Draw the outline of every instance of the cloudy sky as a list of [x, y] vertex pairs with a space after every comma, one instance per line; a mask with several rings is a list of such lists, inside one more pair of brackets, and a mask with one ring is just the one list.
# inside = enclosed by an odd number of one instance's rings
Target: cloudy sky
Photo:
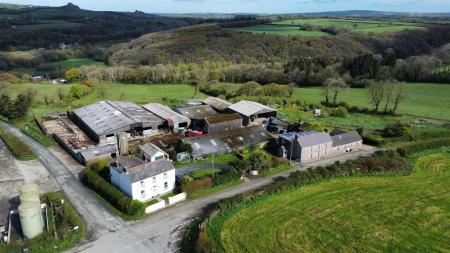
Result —
[[[450, 0], [129, 0], [125, 1], [117, 0], [71, 0], [70, 1], [84, 9], [99, 10], [129, 11], [139, 10], [150, 13], [181, 13], [204, 12], [233, 13], [288, 13], [311, 12], [346, 10], [372, 10], [395, 11], [420, 12], [450, 12]], [[1, 0], [0, 2], [54, 6], [60, 6], [66, 4], [69, 0]]]

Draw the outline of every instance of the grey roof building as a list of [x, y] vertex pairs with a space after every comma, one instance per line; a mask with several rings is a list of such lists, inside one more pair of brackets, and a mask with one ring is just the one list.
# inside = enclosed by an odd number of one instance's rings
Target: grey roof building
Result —
[[178, 113], [166, 106], [158, 103], [150, 103], [146, 105], [145, 104], [144, 108], [158, 116], [163, 119], [167, 121], [169, 126], [171, 126], [172, 125], [174, 129], [184, 128], [188, 128], [190, 124], [191, 120], [187, 117], [182, 115], [183, 114]]
[[284, 147], [286, 152], [285, 156], [293, 160], [305, 161], [312, 160], [327, 156], [331, 153], [332, 149], [332, 140], [328, 133], [322, 132], [309, 131], [305, 132], [290, 132], [285, 134], [281, 134], [279, 138], [281, 143]]
[[102, 145], [87, 149], [79, 150], [78, 149], [77, 156], [77, 160], [81, 163], [85, 165], [87, 165], [94, 162], [98, 160], [104, 160], [111, 159], [113, 154], [117, 154], [117, 146], [115, 145], [108, 144], [106, 145]]
[[140, 106], [130, 102], [120, 101], [108, 101], [106, 100], [82, 107], [73, 111], [72, 120], [76, 123], [94, 140], [101, 143], [108, 142], [114, 142], [117, 135], [121, 132], [127, 132], [131, 135], [146, 135], [153, 130], [157, 131], [160, 127], [164, 125], [165, 121], [159, 117]]
[[145, 144], [140, 146], [141, 153], [144, 154], [146, 161], [153, 161], [156, 155], [157, 156], [159, 157], [157, 159], [161, 159], [165, 157], [168, 158], [168, 154], [163, 150], [156, 145], [152, 143], [145, 143]]
[[135, 183], [160, 174], [167, 172], [171, 170], [176, 170], [172, 163], [172, 161], [164, 159], [151, 162], [144, 162], [137, 158], [118, 157], [116, 162], [111, 167], [115, 170], [120, 173], [126, 173], [131, 183]]
[[353, 132], [348, 132], [337, 135], [332, 136], [331, 138], [333, 142], [333, 147], [338, 147], [347, 145], [361, 142], [362, 144], [362, 139], [358, 132], [356, 131], [351, 131]]
[[215, 135], [211, 135], [194, 138], [182, 139], [183, 143], [191, 144], [192, 148], [192, 157], [196, 159], [212, 154], [220, 154], [224, 153], [229, 152], [234, 149], [239, 149], [247, 146], [259, 144], [267, 141], [273, 138], [270, 133], [261, 126], [254, 126], [250, 127], [244, 127], [220, 134]]
[[231, 105], [227, 108], [230, 110], [239, 113], [244, 119], [244, 125], [247, 125], [252, 121], [257, 118], [268, 117], [276, 117], [277, 113], [275, 109], [259, 103], [251, 101], [250, 101], [243, 100], [239, 102]]
[[202, 120], [208, 117], [216, 115], [217, 113], [213, 108], [208, 105], [199, 105], [201, 106], [196, 106], [180, 108], [177, 109], [178, 112], [188, 118], [192, 120]]
[[205, 104], [210, 106], [216, 110], [221, 112], [227, 110], [227, 108], [233, 104], [227, 101], [216, 97], [208, 97], [204, 99], [201, 101]]

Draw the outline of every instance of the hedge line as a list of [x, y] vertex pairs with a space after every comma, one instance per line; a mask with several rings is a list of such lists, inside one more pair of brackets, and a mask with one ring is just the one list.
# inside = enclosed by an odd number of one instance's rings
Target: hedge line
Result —
[[447, 139], [442, 139], [438, 140], [419, 143], [411, 144], [398, 148], [397, 151], [399, 154], [405, 157], [414, 153], [437, 148], [448, 146], [450, 146], [450, 138], [445, 138]]
[[106, 200], [113, 206], [119, 210], [129, 215], [138, 215], [143, 213], [145, 208], [143, 204], [137, 200], [133, 200], [128, 197], [115, 187], [108, 182], [102, 177], [92, 168], [87, 168], [85, 171], [83, 181], [86, 186], [93, 190], [102, 197]]
[[[183, 245], [195, 245], [195, 247], [185, 247], [186, 252], [223, 252], [224, 250], [220, 240], [220, 229], [228, 216], [233, 214], [238, 210], [255, 202], [261, 200], [266, 199], [274, 194], [278, 194], [304, 185], [323, 180], [339, 177], [357, 175], [386, 174], [407, 174], [411, 172], [411, 167], [408, 162], [395, 151], [379, 151], [369, 157], [364, 157], [353, 160], [349, 160], [343, 163], [337, 162], [331, 165], [325, 166], [319, 166], [314, 168], [310, 168], [306, 171], [297, 171], [290, 174], [288, 178], [281, 179], [261, 188], [255, 192], [236, 195], [218, 202], [215, 210], [209, 212], [208, 216], [202, 224], [195, 223], [191, 226], [198, 226], [195, 228], [189, 228], [189, 232], [184, 239]], [[191, 234], [195, 231], [198, 232], [197, 236]], [[206, 233], [200, 229], [206, 227]]]
[[37, 158], [37, 157], [29, 147], [21, 140], [15, 136], [5, 131], [4, 129], [0, 128], [0, 137], [11, 152], [18, 160], [33, 160]]

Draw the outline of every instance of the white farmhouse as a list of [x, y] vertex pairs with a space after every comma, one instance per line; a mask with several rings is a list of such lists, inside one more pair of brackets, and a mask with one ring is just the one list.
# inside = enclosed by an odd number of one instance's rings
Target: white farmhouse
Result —
[[332, 148], [333, 142], [328, 133], [322, 132], [306, 131], [308, 132], [290, 132], [280, 135], [280, 141], [284, 148], [284, 152], [283, 156], [288, 158], [302, 162], [310, 161], [329, 156], [331, 152]]
[[147, 143], [141, 146], [140, 147], [141, 152], [144, 156], [144, 160], [147, 162], [151, 162], [163, 159], [169, 159], [169, 157], [167, 153], [160, 148], [154, 144], [150, 143]]
[[111, 182], [114, 186], [118, 187], [121, 191], [134, 200], [145, 202], [170, 192], [174, 190], [175, 186], [175, 168], [173, 165], [171, 160], [166, 159], [162, 159], [150, 162], [146, 162], [137, 158], [129, 158], [120, 156], [116, 160], [110, 167]]

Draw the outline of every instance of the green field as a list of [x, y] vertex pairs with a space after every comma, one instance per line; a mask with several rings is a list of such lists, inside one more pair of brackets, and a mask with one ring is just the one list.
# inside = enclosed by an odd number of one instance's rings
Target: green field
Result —
[[257, 25], [240, 28], [234, 28], [234, 30], [242, 32], [248, 32], [254, 34], [263, 34], [301, 36], [322, 36], [329, 35], [328, 33], [320, 31], [312, 31], [300, 30], [300, 25], [309, 24], [322, 27], [323, 28], [333, 26], [340, 29], [357, 30], [363, 32], [371, 32], [375, 33], [392, 32], [400, 31], [406, 29], [418, 29], [417, 25], [412, 23], [398, 22], [390, 22], [373, 20], [343, 19], [321, 18], [307, 18], [303, 19], [295, 19], [279, 21], [268, 24]]
[[59, 68], [57, 67], [64, 69], [75, 68], [80, 67], [84, 65], [89, 66], [104, 66], [106, 65], [102, 62], [97, 61], [93, 59], [87, 58], [72, 58], [74, 59], [69, 59], [58, 61], [51, 62], [50, 65], [54, 67]]
[[319, 31], [308, 31], [300, 30], [298, 26], [291, 26], [285, 25], [282, 26], [278, 25], [273, 25], [269, 24], [267, 25], [258, 25], [242, 28], [237, 28], [234, 30], [242, 32], [248, 32], [254, 34], [260, 34], [283, 35], [290, 35], [311, 36], [324, 36], [328, 35], [327, 33]]
[[191, 173], [191, 177], [194, 178], [199, 178], [207, 176], [211, 176], [215, 174], [219, 173], [222, 171], [219, 169], [215, 169], [209, 168], [211, 169], [199, 169]]
[[26, 25], [21, 25], [17, 26], [17, 29], [28, 30], [59, 30], [72, 28], [77, 27], [83, 25], [82, 23], [70, 22], [62, 20], [47, 20], [43, 23], [39, 23]]
[[226, 252], [396, 252], [450, 252], [450, 149], [443, 149], [439, 151], [426, 153], [409, 159], [416, 169], [410, 176], [368, 176], [336, 179], [299, 188], [257, 201], [225, 217], [219, 216], [224, 222], [218, 234], [208, 229], [208, 236], [218, 236]]
[[354, 29], [365, 32], [382, 32], [397, 31], [405, 29], [414, 29], [418, 27], [413, 23], [397, 22], [391, 22], [372, 20], [362, 20], [342, 19], [320, 18], [307, 18], [305, 19], [300, 19], [286, 20], [275, 22], [272, 24], [283, 25], [297, 25], [310, 24], [325, 27], [330, 26], [334, 26], [337, 28]]
[[[406, 85], [409, 97], [407, 101], [399, 106], [398, 112], [403, 114], [428, 118], [433, 118], [437, 119], [450, 120], [450, 85], [446, 84], [418, 83], [407, 83]], [[352, 106], [356, 106], [372, 108], [368, 94], [366, 89], [357, 89], [356, 88], [346, 90], [339, 99], [339, 101], [344, 101]], [[298, 100], [310, 103], [318, 104], [325, 99], [319, 87], [313, 87], [311, 88], [302, 88], [296, 89], [292, 98], [294, 100]]]

